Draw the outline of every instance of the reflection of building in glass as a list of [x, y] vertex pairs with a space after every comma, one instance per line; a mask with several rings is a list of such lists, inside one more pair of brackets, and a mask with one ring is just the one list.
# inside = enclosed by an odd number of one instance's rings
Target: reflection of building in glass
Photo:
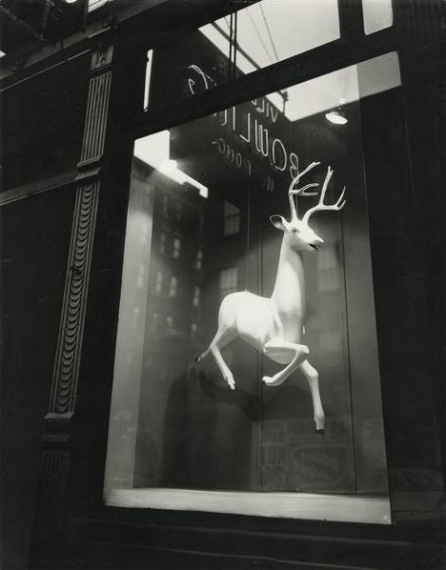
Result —
[[133, 178], [141, 177], [142, 172], [150, 172], [149, 176], [154, 182], [150, 187], [149, 191], [153, 192], [153, 205], [152, 246], [149, 254], [150, 258], [149, 283], [147, 305], [147, 313], [148, 327], [146, 331], [146, 348], [160, 341], [167, 330], [181, 338], [184, 345], [187, 345], [192, 321], [192, 307], [196, 307], [203, 260], [203, 239], [200, 225], [203, 221], [202, 213], [204, 200], [196, 189], [185, 183], [181, 186], [135, 157], [133, 165]]
[[[209, 183], [210, 192], [206, 199], [193, 185], [177, 183], [160, 170], [154, 169], [142, 160], [134, 158], [132, 178], [142, 180], [147, 192], [152, 193], [151, 206], [152, 228], [150, 250], [146, 261], [148, 273], [146, 320], [141, 378], [141, 387], [134, 484], [140, 486], [169, 483], [174, 475], [166, 456], [171, 453], [168, 442], [161, 445], [165, 449], [147, 450], [148, 442], [161, 444], [164, 438], [162, 434], [173, 395], [187, 385], [186, 376], [195, 356], [208, 344], [214, 333], [221, 298], [241, 287], [240, 274], [244, 257], [243, 243], [246, 238], [243, 234], [243, 200], [230, 194], [234, 189], [216, 179]], [[229, 360], [233, 361], [233, 348], [227, 351]], [[172, 441], [179, 440], [176, 431]], [[187, 401], [181, 407], [187, 408]], [[187, 470], [185, 465], [183, 478]]]
[[227, 295], [232, 292], [237, 291], [238, 283], [238, 271], [236, 267], [223, 270], [220, 274], [220, 298], [223, 299]]
[[135, 157], [133, 164], [132, 180], [142, 180], [147, 192], [152, 193], [151, 207], [152, 227], [151, 246], [145, 261], [148, 274], [146, 321], [143, 348], [141, 395], [139, 414], [140, 419], [136, 446], [135, 485], [148, 485], [151, 478], [159, 479], [162, 460], [162, 450], [156, 450], [157, 461], [153, 461], [154, 452], [148, 452], [147, 445], [161, 440], [163, 417], [166, 400], [161, 394], [167, 393], [173, 381], [184, 373], [190, 363], [191, 355], [198, 350], [194, 348], [200, 340], [200, 315], [199, 311], [200, 287], [203, 275], [203, 211], [205, 199], [199, 195], [198, 190], [187, 184], [179, 184]]

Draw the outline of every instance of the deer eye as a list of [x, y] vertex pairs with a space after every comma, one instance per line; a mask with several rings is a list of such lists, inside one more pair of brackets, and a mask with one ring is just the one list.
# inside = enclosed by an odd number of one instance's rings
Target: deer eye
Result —
[[294, 233], [299, 233], [301, 232], [297, 229], [295, 228], [291, 231]]

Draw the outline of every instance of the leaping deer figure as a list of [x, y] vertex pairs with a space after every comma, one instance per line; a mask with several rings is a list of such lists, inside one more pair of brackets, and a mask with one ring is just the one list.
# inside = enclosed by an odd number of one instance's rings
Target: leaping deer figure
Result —
[[238, 336], [275, 362], [286, 366], [272, 377], [264, 376], [263, 381], [266, 386], [279, 386], [298, 368], [302, 371], [308, 382], [312, 398], [316, 433], [323, 434], [325, 429], [325, 420], [319, 389], [318, 372], [308, 361], [309, 349], [305, 344], [301, 344], [306, 306], [304, 271], [302, 256], [303, 251], [315, 252], [325, 242], [308, 225], [310, 219], [313, 214], [320, 211], [339, 211], [345, 206], [344, 195], [345, 187], [335, 204], [329, 205], [324, 204], [325, 195], [333, 172], [329, 166], [321, 191], [318, 204], [308, 210], [299, 220], [294, 196], [309, 196], [317, 194], [308, 192], [308, 188], [317, 187], [317, 183], [308, 184], [300, 189], [296, 188], [302, 176], [321, 163], [313, 162], [292, 180], [288, 192], [291, 215], [290, 222], [279, 215], [271, 215], [270, 222], [284, 233], [274, 288], [270, 299], [248, 292], [238, 292], [227, 295], [221, 303], [218, 318], [218, 329], [208, 349], [196, 358], [197, 363], [201, 361], [211, 352], [230, 389], [235, 390], [235, 381], [232, 373], [222, 357], [221, 349]]

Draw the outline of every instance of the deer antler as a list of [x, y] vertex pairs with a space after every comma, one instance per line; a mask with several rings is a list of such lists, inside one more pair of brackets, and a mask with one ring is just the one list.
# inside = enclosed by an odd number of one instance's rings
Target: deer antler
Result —
[[295, 187], [298, 183], [301, 177], [314, 167], [318, 166], [321, 162], [313, 162], [306, 168], [301, 172], [294, 177], [290, 184], [288, 192], [291, 214], [292, 219], [297, 219], [297, 213], [296, 204], [293, 197], [294, 195], [301, 196], [312, 196], [317, 195], [314, 193], [306, 193], [306, 189], [307, 190], [312, 187], [319, 186], [315, 183], [308, 184], [300, 189], [295, 189]]
[[345, 192], [345, 186], [342, 192], [335, 204], [329, 205], [324, 204], [324, 200], [328, 185], [332, 176], [333, 171], [329, 165], [327, 170], [327, 174], [322, 188], [318, 204], [307, 211], [304, 216], [302, 220], [304, 223], [308, 223], [309, 218], [317, 211], [337, 211], [341, 210], [344, 206], [347, 201], [343, 199]]

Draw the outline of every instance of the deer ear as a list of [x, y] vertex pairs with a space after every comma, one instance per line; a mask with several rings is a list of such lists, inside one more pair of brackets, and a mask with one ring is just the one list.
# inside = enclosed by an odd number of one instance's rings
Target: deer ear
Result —
[[270, 216], [270, 221], [273, 226], [283, 231], [286, 229], [286, 220], [280, 215], [277, 214]]

